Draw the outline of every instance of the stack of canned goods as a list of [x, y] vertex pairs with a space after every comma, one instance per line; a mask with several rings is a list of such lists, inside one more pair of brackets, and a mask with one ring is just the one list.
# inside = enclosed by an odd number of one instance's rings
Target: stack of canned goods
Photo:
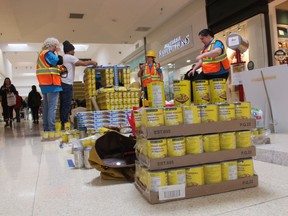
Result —
[[231, 150], [239, 148], [246, 148], [252, 146], [251, 138], [251, 134], [250, 130], [245, 131], [229, 132], [217, 134], [196, 135], [192, 136], [166, 138], [154, 139], [138, 139], [136, 147], [137, 152], [146, 156], [152, 159], [169, 157], [180, 156], [191, 154], [200, 154], [204, 152], [212, 152], [224, 150]]
[[147, 127], [168, 126], [184, 124], [192, 124], [204, 122], [209, 122], [228, 121], [238, 119], [251, 119], [250, 102], [238, 102], [236, 103], [223, 103], [203, 105], [195, 106], [196, 105], [177, 107], [155, 108], [143, 108], [134, 112], [135, 119], [135, 123], [138, 127], [142, 125]]
[[235, 180], [239, 178], [243, 178], [255, 175], [254, 174], [253, 160], [250, 158], [247, 159], [237, 160], [221, 162], [221, 163], [206, 164], [198, 166], [193, 166], [189, 167], [172, 169], [157, 171], [150, 171], [146, 168], [140, 164], [136, 164], [136, 178], [150, 191], [158, 192], [160, 186], [175, 185], [186, 185], [186, 187], [190, 187], [201, 186], [207, 184], [213, 184], [220, 183], [224, 181]]

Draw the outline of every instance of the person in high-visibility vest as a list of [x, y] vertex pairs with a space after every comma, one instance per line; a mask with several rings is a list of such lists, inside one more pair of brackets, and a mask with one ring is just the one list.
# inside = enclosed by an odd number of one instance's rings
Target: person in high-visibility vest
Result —
[[188, 75], [193, 76], [196, 70], [202, 67], [202, 72], [197, 76], [197, 80], [202, 79], [208, 80], [216, 78], [224, 78], [227, 80], [230, 70], [230, 62], [227, 56], [223, 42], [214, 38], [214, 34], [211, 30], [207, 29], [203, 29], [198, 34], [199, 38], [204, 45], [203, 49], [201, 50], [201, 54], [196, 57], [196, 63], [192, 67]]
[[142, 87], [145, 94], [145, 98], [148, 99], [147, 86], [149, 83], [154, 82], [158, 82], [163, 81], [163, 77], [162, 70], [160, 66], [160, 64], [155, 62], [156, 54], [157, 53], [153, 50], [149, 50], [146, 55], [146, 64], [141, 65], [137, 76], [141, 78]]
[[59, 55], [60, 49], [60, 45], [59, 41], [55, 38], [47, 38], [44, 42], [42, 47], [42, 51], [40, 53], [38, 57], [36, 68], [36, 74], [39, 84], [43, 97], [43, 131], [55, 131], [55, 119], [58, 100], [59, 92], [62, 91], [60, 72], [60, 67], [58, 66], [63, 64], [63, 56]]

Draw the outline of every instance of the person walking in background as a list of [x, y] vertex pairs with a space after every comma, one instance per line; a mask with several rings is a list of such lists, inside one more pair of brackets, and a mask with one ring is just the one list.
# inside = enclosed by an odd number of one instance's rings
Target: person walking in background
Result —
[[60, 47], [59, 41], [55, 38], [47, 38], [44, 42], [42, 47], [42, 51], [40, 53], [38, 57], [36, 68], [36, 74], [39, 84], [43, 97], [43, 131], [55, 131], [55, 118], [57, 106], [59, 92], [62, 91], [61, 83], [60, 70], [59, 65], [63, 65], [63, 58], [59, 55]]
[[66, 68], [68, 73], [64, 73], [61, 75], [61, 79], [63, 91], [60, 92], [60, 118], [62, 126], [63, 127], [66, 122], [68, 122], [71, 106], [73, 94], [73, 84], [75, 76], [75, 66], [88, 66], [90, 65], [97, 66], [97, 62], [93, 61], [83, 61], [74, 56], [75, 52], [75, 47], [67, 40], [63, 42], [64, 57], [63, 55], [63, 64]]
[[149, 50], [146, 55], [146, 64], [141, 66], [137, 76], [141, 78], [142, 87], [144, 91], [145, 95], [145, 98], [148, 99], [147, 86], [148, 84], [152, 82], [156, 82], [163, 81], [163, 77], [162, 70], [160, 66], [160, 64], [155, 62], [156, 54], [157, 53], [153, 50]]
[[20, 96], [18, 91], [17, 90], [15, 94], [16, 98], [16, 103], [14, 107], [14, 108], [16, 115], [16, 120], [19, 124], [20, 120], [20, 111], [22, 107], [23, 101], [22, 97]]
[[3, 85], [2, 85], [0, 90], [0, 94], [2, 97], [2, 101], [1, 103], [3, 111], [3, 117], [6, 124], [5, 123], [5, 127], [9, 127], [8, 126], [12, 127], [13, 115], [13, 108], [16, 103], [16, 98], [15, 93], [16, 95], [16, 89], [14, 85], [11, 82], [10, 78], [6, 77], [4, 80]]
[[39, 122], [39, 110], [41, 103], [42, 97], [40, 93], [37, 90], [35, 85], [32, 85], [32, 90], [29, 92], [28, 97], [28, 106], [31, 110], [33, 121], [33, 123], [38, 124]]
[[214, 38], [214, 33], [208, 29], [204, 29], [199, 32], [198, 36], [204, 45], [201, 54], [196, 57], [196, 62], [194, 66], [194, 63], [188, 75], [193, 76], [195, 72], [198, 68], [202, 67], [202, 72], [197, 76], [197, 80], [203, 79], [208, 80], [216, 78], [224, 78], [227, 80], [230, 70], [230, 63], [226, 53], [224, 45], [221, 41]]

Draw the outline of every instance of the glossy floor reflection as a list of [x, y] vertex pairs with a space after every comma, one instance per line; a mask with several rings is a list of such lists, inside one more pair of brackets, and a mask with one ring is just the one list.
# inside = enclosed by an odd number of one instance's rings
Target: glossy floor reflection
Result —
[[[120, 182], [100, 180], [99, 173], [95, 170], [78, 169], [70, 168], [67, 163], [67, 159], [73, 159], [68, 148], [60, 149], [59, 142], [40, 142], [41, 125], [36, 125], [28, 121], [23, 121], [19, 124], [14, 124], [13, 128], [4, 128], [4, 123], [0, 122], [0, 216], [62, 216], [117, 215], [210, 215], [236, 216], [249, 215], [278, 215], [288, 215], [288, 167], [260, 161], [254, 161], [256, 171], [259, 176], [259, 187], [197, 198], [168, 202], [163, 204], [151, 205], [140, 194], [133, 184]], [[274, 135], [271, 140], [276, 139], [276, 144], [271, 144], [271, 148], [276, 149], [278, 144], [282, 143], [281, 147], [285, 148], [283, 144], [287, 143], [287, 137]], [[268, 145], [262, 148], [269, 148]]]

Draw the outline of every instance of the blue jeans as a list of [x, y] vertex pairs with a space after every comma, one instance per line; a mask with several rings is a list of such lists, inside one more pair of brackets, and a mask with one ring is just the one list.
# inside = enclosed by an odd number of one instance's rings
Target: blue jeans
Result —
[[59, 92], [51, 92], [53, 93], [49, 93], [43, 94], [43, 127], [44, 131], [55, 131], [55, 119], [56, 111], [57, 107], [58, 99]]
[[69, 85], [69, 84], [62, 83], [62, 87], [63, 91], [60, 92], [60, 118], [62, 126], [64, 126], [65, 123], [68, 122], [72, 99], [73, 93], [73, 85]]

